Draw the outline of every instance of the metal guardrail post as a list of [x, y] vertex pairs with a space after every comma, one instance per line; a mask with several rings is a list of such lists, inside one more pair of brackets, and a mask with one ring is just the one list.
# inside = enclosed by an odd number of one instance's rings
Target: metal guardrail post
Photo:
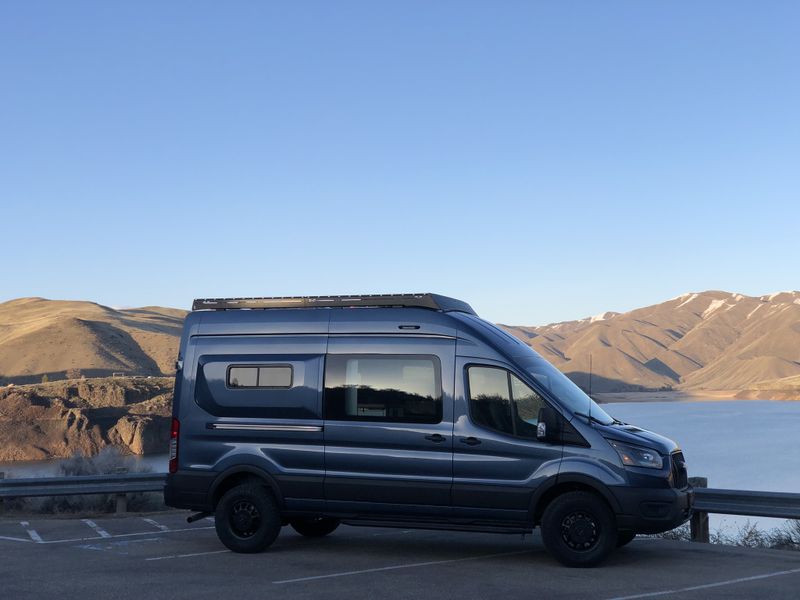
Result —
[[[691, 517], [690, 526], [691, 538], [692, 542], [710, 543], [709, 517], [707, 512], [694, 511]], [[689, 480], [690, 485], [695, 488], [708, 488], [708, 479], [705, 477], [691, 477]]]
[[[115, 494], [115, 513], [127, 513], [127, 495], [124, 491], [119, 493]], [[114, 474], [126, 474], [129, 470], [125, 467], [119, 467], [114, 469]]]

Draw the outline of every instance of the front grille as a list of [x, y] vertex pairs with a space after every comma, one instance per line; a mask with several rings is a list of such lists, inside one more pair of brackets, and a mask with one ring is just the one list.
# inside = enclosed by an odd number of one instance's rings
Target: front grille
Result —
[[685, 460], [682, 452], [676, 452], [671, 455], [671, 467], [673, 487], [680, 489], [686, 488], [688, 485], [688, 477]]

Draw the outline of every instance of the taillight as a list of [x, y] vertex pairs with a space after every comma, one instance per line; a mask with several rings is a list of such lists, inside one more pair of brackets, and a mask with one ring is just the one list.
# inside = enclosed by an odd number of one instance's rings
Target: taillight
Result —
[[180, 428], [180, 424], [177, 418], [172, 418], [169, 447], [169, 473], [175, 473], [178, 469], [178, 441]]

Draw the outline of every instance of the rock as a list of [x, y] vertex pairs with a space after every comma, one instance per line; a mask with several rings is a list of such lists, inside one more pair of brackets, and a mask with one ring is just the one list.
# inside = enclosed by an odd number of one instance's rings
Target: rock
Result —
[[105, 378], [43, 384], [26, 385], [0, 389], [0, 461], [33, 460], [71, 456], [75, 453], [90, 456], [109, 446], [115, 446], [125, 453], [141, 454], [165, 452], [168, 446], [171, 406], [172, 379], [156, 378], [149, 380], [138, 378]]

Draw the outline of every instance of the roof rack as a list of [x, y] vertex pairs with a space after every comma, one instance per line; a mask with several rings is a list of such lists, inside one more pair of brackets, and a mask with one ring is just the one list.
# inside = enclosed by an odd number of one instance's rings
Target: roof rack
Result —
[[469, 304], [460, 300], [432, 293], [421, 293], [417, 294], [389, 294], [329, 296], [273, 297], [251, 298], [225, 298], [195, 299], [191, 310], [231, 310], [254, 309], [290, 308], [353, 307], [414, 307], [445, 311], [455, 311], [476, 314]]

